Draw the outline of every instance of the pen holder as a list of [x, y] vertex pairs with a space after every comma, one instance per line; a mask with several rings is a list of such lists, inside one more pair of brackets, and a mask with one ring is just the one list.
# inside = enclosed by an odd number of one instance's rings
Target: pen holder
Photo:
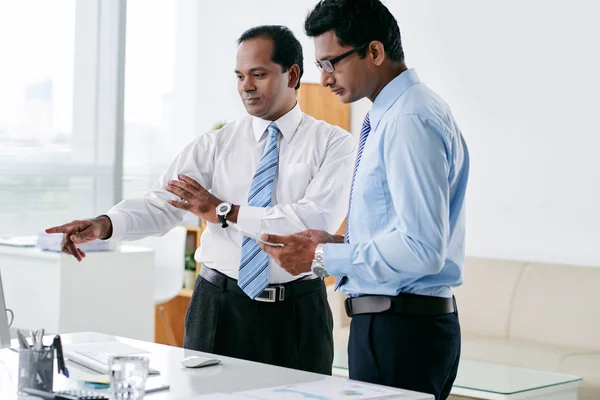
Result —
[[48, 391], [52, 391], [53, 386], [54, 364], [54, 347], [45, 347], [41, 350], [25, 349], [20, 349], [19, 354], [19, 361], [18, 390], [20, 391], [24, 388], [28, 388]]

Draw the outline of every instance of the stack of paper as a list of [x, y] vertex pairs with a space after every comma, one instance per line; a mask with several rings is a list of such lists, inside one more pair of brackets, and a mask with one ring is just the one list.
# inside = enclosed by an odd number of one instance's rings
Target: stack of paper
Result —
[[26, 236], [6, 237], [0, 238], [0, 245], [3, 245], [17, 247], [34, 247], [37, 240], [37, 236]]
[[[47, 251], [61, 252], [62, 234], [55, 234], [39, 233], [37, 237], [36, 248]], [[95, 240], [93, 241], [77, 245], [78, 248], [85, 252], [106, 251], [111, 251], [116, 248], [113, 242], [101, 240]]]

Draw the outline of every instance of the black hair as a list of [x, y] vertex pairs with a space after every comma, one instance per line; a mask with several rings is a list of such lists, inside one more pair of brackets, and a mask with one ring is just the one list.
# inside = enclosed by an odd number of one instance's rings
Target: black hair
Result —
[[[383, 44], [387, 56], [393, 61], [404, 61], [404, 53], [402, 48], [400, 31], [396, 20], [389, 10], [378, 0], [321, 0], [309, 14], [305, 21], [305, 33], [310, 37], [320, 36], [326, 32], [333, 30], [338, 39], [340, 45], [357, 47], [366, 45], [375, 40], [379, 41]], [[357, 51], [361, 57], [365, 57], [367, 48]]]
[[[264, 25], [251, 28], [244, 32], [238, 40], [238, 45], [247, 40], [259, 37], [267, 38], [272, 40], [274, 44], [274, 49], [271, 58], [272, 61], [282, 66], [283, 72], [287, 72], [294, 64], [298, 65], [300, 70], [300, 78], [303, 76], [303, 53], [301, 45], [290, 29], [284, 26], [276, 25]], [[300, 86], [300, 79], [295, 89], [297, 90]]]

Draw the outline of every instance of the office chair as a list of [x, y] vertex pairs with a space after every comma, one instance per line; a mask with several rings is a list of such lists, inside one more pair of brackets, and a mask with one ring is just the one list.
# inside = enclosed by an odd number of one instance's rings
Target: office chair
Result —
[[162, 305], [176, 297], [182, 289], [184, 280], [184, 269], [185, 251], [187, 231], [185, 227], [181, 226], [177, 226], [163, 236], [159, 237], [149, 237], [138, 241], [132, 242], [132, 244], [152, 248], [155, 253], [155, 301], [160, 321], [163, 325], [169, 344], [175, 346], [179, 345], [172, 328], [168, 321], [165, 309]]

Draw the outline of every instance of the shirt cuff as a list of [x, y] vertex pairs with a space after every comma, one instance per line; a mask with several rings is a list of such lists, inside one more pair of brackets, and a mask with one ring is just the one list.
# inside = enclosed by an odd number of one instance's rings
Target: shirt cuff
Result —
[[240, 206], [237, 221], [237, 225], [240, 229], [249, 233], [262, 233], [262, 220], [266, 209], [262, 207], [244, 206]]
[[328, 244], [324, 247], [323, 258], [323, 262], [326, 270], [329, 275], [338, 277], [347, 276], [352, 272], [352, 256], [354, 252], [355, 244]]
[[126, 233], [126, 221], [125, 216], [121, 213], [117, 211], [109, 211], [108, 213], [104, 214], [110, 218], [112, 226], [112, 233], [111, 237], [106, 240], [112, 241], [120, 241], [125, 237]]

